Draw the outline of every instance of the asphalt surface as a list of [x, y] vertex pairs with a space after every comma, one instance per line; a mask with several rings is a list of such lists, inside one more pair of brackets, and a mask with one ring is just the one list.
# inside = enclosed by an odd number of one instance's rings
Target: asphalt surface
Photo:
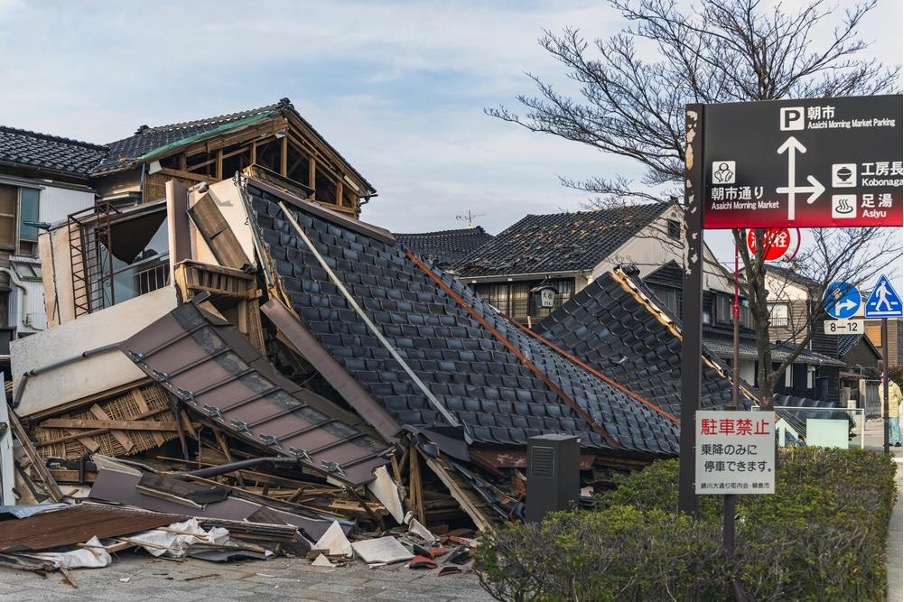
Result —
[[[458, 600], [479, 602], [493, 600], [480, 586], [477, 576], [470, 572], [439, 577], [436, 570], [412, 570], [403, 563], [371, 569], [361, 562], [353, 562], [341, 567], [314, 567], [308, 560], [280, 558], [267, 561], [247, 561], [228, 563], [215, 563], [192, 559], [164, 560], [125, 551], [115, 556], [112, 566], [101, 569], [81, 569], [72, 571], [77, 587], [66, 582], [59, 572], [43, 577], [27, 572], [0, 567], [0, 601], [60, 600], [108, 600], [112, 602], [191, 602], [205, 600], [221, 602], [249, 600], [259, 601], [294, 600], [326, 601], [351, 600], [444, 602]], [[902, 448], [891, 447], [891, 451], [897, 463], [898, 496], [889, 526], [888, 539], [888, 601], [904, 602], [904, 543], [902, 531]], [[883, 451], [882, 425], [880, 420], [868, 420], [865, 426], [865, 447], [876, 452]], [[850, 444], [860, 447], [859, 434]]]

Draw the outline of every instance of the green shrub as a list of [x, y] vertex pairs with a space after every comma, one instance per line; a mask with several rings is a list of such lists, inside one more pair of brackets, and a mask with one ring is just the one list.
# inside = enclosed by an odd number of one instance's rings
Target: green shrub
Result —
[[719, 525], [711, 521], [695, 521], [686, 516], [657, 510], [643, 511], [624, 506], [614, 506], [604, 510], [555, 513], [539, 524], [507, 525], [497, 531], [485, 533], [476, 552], [482, 585], [496, 598], [502, 600], [641, 600], [720, 599], [726, 590], [728, 567], [719, 547]]
[[780, 451], [774, 495], [745, 495], [736, 497], [736, 551], [731, 563], [720, 550], [723, 496], [700, 496], [700, 511], [696, 521], [677, 512], [678, 460], [659, 461], [638, 472], [616, 478], [617, 489], [600, 498], [596, 511], [556, 513], [539, 524], [511, 524], [483, 535], [476, 559], [483, 587], [499, 600], [732, 600], [732, 578], [739, 580], [750, 600], [884, 600], [886, 583], [885, 541], [895, 495], [895, 466], [890, 457], [863, 450], [800, 448]]

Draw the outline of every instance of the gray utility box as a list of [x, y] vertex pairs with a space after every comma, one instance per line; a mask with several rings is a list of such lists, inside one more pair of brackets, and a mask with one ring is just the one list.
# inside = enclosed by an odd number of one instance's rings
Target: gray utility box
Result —
[[574, 506], [578, 502], [580, 494], [579, 474], [580, 468], [579, 440], [576, 436], [551, 434], [528, 438], [527, 457], [527, 491], [526, 520], [534, 522], [540, 521], [548, 512], [567, 509]]

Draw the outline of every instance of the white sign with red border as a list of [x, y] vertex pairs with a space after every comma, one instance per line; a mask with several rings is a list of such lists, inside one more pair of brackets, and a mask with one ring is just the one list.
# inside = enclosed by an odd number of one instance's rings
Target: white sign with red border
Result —
[[766, 411], [707, 411], [699, 410], [696, 414], [695, 479], [695, 493], [699, 495], [728, 495], [775, 494], [775, 413]]

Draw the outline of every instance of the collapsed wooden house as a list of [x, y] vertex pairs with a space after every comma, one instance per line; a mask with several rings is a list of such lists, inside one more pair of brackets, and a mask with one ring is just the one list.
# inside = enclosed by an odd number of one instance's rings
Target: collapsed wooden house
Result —
[[[419, 260], [382, 230], [298, 196], [292, 186], [244, 174], [190, 191], [172, 181], [166, 202], [120, 210], [105, 232], [134, 232], [141, 227], [170, 233], [160, 287], [79, 317], [19, 343], [14, 359], [14, 408], [33, 425], [36, 445], [43, 457], [70, 460], [92, 453], [125, 456], [169, 446], [188, 464], [215, 449], [227, 462], [259, 455], [295, 458], [294, 470], [365, 495], [377, 467], [385, 467], [412, 511], [427, 523], [432, 502], [447, 517], [451, 506], [423, 488], [427, 477], [447, 499], [450, 494], [478, 527], [512, 514], [524, 499], [518, 472], [526, 467], [525, 445], [530, 437], [553, 432], [580, 437], [583, 469], [604, 479], [607, 471], [635, 467], [677, 453], [677, 420], [666, 411], [578, 363], [504, 318], [458, 281]], [[53, 262], [64, 268], [47, 282], [72, 280], [72, 291], [56, 293], [75, 305], [80, 278], [68, 270], [80, 261], [74, 250], [90, 246], [71, 237], [96, 238], [98, 224], [111, 217], [101, 209], [75, 229], [70, 222], [50, 231], [47, 246], [62, 255]], [[107, 293], [103, 284], [87, 284], [88, 301]], [[128, 252], [143, 258], [145, 249], [135, 247]], [[353, 496], [352, 507], [368, 508]]]
[[[506, 318], [458, 280], [397, 242], [392, 233], [359, 220], [360, 209], [377, 191], [285, 101], [259, 109], [169, 126], [141, 127], [133, 136], [110, 145], [86, 176], [98, 193], [96, 205], [51, 226], [40, 238], [49, 329], [14, 343], [12, 407], [25, 421], [36, 454], [61, 481], [90, 482], [99, 471], [86, 457], [142, 457], [161, 470], [213, 470], [218, 480], [282, 503], [379, 523], [390, 516], [399, 523], [410, 510], [425, 525], [466, 519], [479, 528], [524, 512], [527, 440], [543, 434], [571, 435], [581, 441], [580, 467], [587, 483], [606, 486], [613, 471], [636, 468], [678, 452], [677, 373], [667, 357], [661, 375], [650, 354], [676, 354], [677, 331], [627, 271], [598, 278], [612, 289], [603, 321], [642, 316], [649, 334], [612, 352], [612, 369], [599, 361], [583, 362], [581, 341], [567, 340], [568, 352]], [[724, 366], [719, 367], [704, 406], [721, 407], [727, 390]], [[628, 355], [636, 369], [627, 373], [621, 368]]]

